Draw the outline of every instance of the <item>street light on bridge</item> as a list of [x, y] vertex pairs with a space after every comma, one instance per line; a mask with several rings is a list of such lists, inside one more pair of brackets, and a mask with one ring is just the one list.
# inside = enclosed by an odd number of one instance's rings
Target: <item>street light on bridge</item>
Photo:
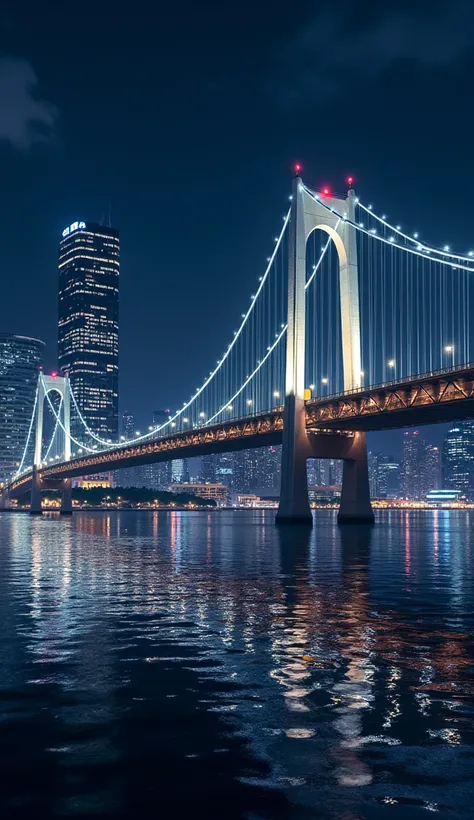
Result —
[[454, 354], [455, 348], [453, 344], [451, 344], [445, 346], [444, 351], [449, 354], [450, 352], [452, 355], [452, 366], [454, 366]]
[[395, 377], [396, 360], [394, 359], [389, 359], [387, 363], [387, 367], [393, 370], [393, 374]]

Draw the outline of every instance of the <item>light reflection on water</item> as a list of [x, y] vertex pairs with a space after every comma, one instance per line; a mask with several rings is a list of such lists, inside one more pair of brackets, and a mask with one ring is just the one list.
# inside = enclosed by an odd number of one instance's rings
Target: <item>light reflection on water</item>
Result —
[[211, 818], [341, 818], [351, 820], [392, 816], [396, 806], [409, 818], [424, 817], [426, 811], [452, 817], [469, 817], [474, 796], [473, 733], [474, 680], [472, 531], [473, 513], [462, 511], [380, 511], [377, 527], [337, 528], [334, 512], [318, 512], [314, 531], [274, 528], [272, 511], [76, 513], [71, 520], [0, 513], [0, 805], [2, 817], [109, 816], [203, 816]]

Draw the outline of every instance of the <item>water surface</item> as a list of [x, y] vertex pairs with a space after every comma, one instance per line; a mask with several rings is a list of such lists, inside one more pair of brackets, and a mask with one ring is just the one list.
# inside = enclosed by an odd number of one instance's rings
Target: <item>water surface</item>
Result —
[[378, 526], [337, 528], [334, 512], [318, 512], [314, 531], [275, 528], [271, 511], [191, 512], [76, 513], [72, 519], [0, 513], [0, 816], [38, 818], [72, 817], [151, 818], [328, 818], [342, 820], [427, 818], [427, 812], [450, 818], [471, 818], [474, 804], [474, 613], [472, 511], [379, 511]]

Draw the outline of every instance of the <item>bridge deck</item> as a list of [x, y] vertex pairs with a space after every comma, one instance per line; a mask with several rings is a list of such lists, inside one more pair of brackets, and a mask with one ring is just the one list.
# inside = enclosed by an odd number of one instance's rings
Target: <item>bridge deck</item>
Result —
[[[353, 391], [311, 400], [306, 403], [307, 414], [306, 423], [309, 431], [317, 432], [371, 431], [413, 426], [474, 418], [474, 364], [427, 373], [400, 381], [394, 381]], [[76, 477], [150, 463], [280, 444], [282, 440], [283, 420], [283, 407], [265, 413], [182, 432], [95, 454], [89, 454], [49, 466], [39, 472], [44, 482]], [[27, 474], [12, 482], [10, 490], [22, 492], [31, 485], [31, 474]]]

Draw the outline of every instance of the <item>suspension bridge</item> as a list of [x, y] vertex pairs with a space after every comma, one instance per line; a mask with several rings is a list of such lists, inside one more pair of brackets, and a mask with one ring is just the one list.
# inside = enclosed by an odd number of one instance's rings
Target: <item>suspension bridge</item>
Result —
[[[282, 443], [281, 487], [277, 523], [311, 523], [306, 464], [308, 458], [338, 458], [344, 461], [339, 522], [372, 522], [373, 518], [369, 492], [366, 437], [368, 431], [466, 419], [474, 416], [474, 353], [471, 349], [470, 321], [473, 295], [474, 252], [452, 253], [450, 246], [435, 247], [358, 200], [349, 178], [349, 191], [342, 195], [313, 190], [304, 183], [297, 168], [288, 209], [263, 272], [223, 354], [189, 398], [165, 422], [127, 441], [106, 441], [87, 425], [68, 376], [40, 374], [29, 430], [19, 468], [3, 490], [0, 501], [6, 507], [12, 498], [31, 490], [31, 513], [41, 513], [41, 489], [61, 489], [63, 514], [72, 512], [71, 483], [72, 478], [149, 463]], [[52, 421], [52, 434], [46, 442], [44, 419], [45, 407]]]

